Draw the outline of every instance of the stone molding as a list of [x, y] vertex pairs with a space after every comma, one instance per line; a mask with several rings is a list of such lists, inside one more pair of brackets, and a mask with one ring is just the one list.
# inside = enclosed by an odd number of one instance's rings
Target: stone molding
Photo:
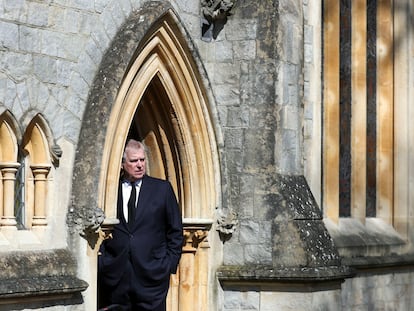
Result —
[[207, 238], [209, 232], [213, 223], [212, 219], [199, 219], [185, 218], [183, 221], [184, 240], [183, 247], [183, 251], [184, 253], [188, 252], [192, 253], [196, 253], [197, 250]]
[[249, 265], [247, 266], [223, 266], [218, 269], [216, 275], [219, 281], [224, 288], [229, 288], [252, 287], [264, 289], [273, 289], [281, 288], [284, 290], [297, 291], [302, 292], [306, 286], [311, 290], [316, 290], [319, 288], [339, 288], [341, 283], [346, 279], [355, 275], [354, 270], [346, 266], [318, 267], [275, 267], [263, 265]]
[[49, 300], [56, 300], [56, 304], [63, 299], [70, 299], [86, 289], [88, 285], [85, 281], [81, 280], [76, 277], [76, 262], [69, 251], [64, 249], [49, 251], [31, 251], [11, 252], [0, 256], [0, 288], [0, 305], [16, 303], [20, 304], [37, 299], [41, 296]]

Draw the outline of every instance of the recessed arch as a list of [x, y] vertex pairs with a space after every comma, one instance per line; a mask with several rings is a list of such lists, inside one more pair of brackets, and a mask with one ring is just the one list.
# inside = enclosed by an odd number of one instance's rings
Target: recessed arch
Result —
[[27, 126], [25, 133], [23, 137], [22, 147], [26, 156], [27, 171], [25, 184], [26, 210], [26, 224], [28, 228], [35, 226], [42, 227], [47, 225], [47, 219], [46, 210], [48, 187], [49, 175], [51, 171], [54, 157], [51, 151], [53, 144], [53, 138], [49, 127], [46, 121], [41, 114], [36, 114]]
[[215, 137], [212, 127], [204, 93], [199, 82], [200, 78], [187, 52], [178, 38], [171, 15], [167, 13], [157, 24], [137, 49], [136, 57], [132, 61], [121, 85], [110, 115], [103, 154], [98, 206], [102, 206], [109, 221], [116, 218], [116, 205], [117, 193], [112, 189], [117, 189], [121, 161], [124, 144], [130, 132], [131, 123], [138, 122], [138, 131], [148, 146], [151, 155], [149, 168], [160, 177], [166, 177], [172, 182], [181, 203], [184, 218], [212, 218], [217, 202], [215, 171], [214, 167], [217, 155], [215, 144]]
[[11, 111], [5, 110], [0, 116], [0, 162], [17, 162], [18, 156], [18, 142], [21, 138], [21, 134], [20, 129], [17, 122], [14, 117], [10, 112]]
[[6, 109], [0, 116], [0, 227], [16, 228], [17, 223], [14, 211], [14, 204], [15, 184], [16, 174], [20, 166], [18, 162], [18, 151], [19, 153], [18, 143], [21, 138], [21, 134], [20, 129], [16, 120], [10, 111]]

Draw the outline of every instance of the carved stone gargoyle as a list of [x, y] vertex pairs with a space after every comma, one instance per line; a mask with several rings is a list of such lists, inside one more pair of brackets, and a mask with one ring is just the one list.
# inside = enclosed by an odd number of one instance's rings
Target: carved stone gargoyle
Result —
[[233, 211], [225, 210], [223, 211], [218, 211], [217, 214], [217, 229], [216, 229], [219, 233], [220, 238], [223, 242], [223, 243], [229, 240], [236, 229], [236, 228], [238, 224], [238, 214]]
[[236, 1], [228, 0], [201, 0], [201, 20], [202, 36], [202, 40], [209, 42], [213, 40], [211, 39], [216, 39], [219, 33], [223, 28], [227, 21], [227, 17], [232, 14], [230, 12], [234, 5]]

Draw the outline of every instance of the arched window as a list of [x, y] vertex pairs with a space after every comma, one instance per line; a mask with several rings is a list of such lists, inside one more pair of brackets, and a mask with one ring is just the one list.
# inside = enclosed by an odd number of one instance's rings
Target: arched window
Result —
[[16, 228], [17, 223], [14, 211], [15, 197], [15, 187], [16, 175], [20, 166], [18, 162], [18, 142], [20, 135], [20, 131], [17, 123], [13, 116], [9, 111], [6, 111], [0, 115], [0, 169], [1, 173], [0, 184], [0, 226], [5, 227], [9, 227]]
[[47, 226], [46, 203], [47, 190], [49, 183], [49, 174], [53, 164], [50, 150], [53, 142], [50, 130], [46, 122], [42, 116], [38, 113], [29, 124], [23, 137], [22, 148], [24, 153], [25, 181], [25, 219], [26, 227], [29, 228], [36, 226]]

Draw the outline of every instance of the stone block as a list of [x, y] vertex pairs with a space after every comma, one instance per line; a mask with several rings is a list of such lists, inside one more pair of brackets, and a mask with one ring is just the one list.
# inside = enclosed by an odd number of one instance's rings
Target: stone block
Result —
[[86, 10], [93, 11], [94, 9], [94, 5], [95, 1], [91, 1], [75, 0], [54, 0], [54, 3], [58, 4], [62, 6], [74, 8], [82, 10]]
[[260, 223], [256, 221], [252, 220], [249, 220], [241, 222], [240, 227], [240, 242], [243, 244], [253, 244], [258, 243], [261, 241], [260, 236]]
[[57, 59], [56, 62], [56, 67], [57, 83], [62, 86], [69, 86], [70, 84], [70, 80], [72, 71], [74, 70], [74, 66], [75, 66], [73, 62], [67, 61], [61, 59]]
[[248, 126], [249, 124], [249, 112], [248, 107], [243, 108], [239, 107], [228, 107], [227, 119], [226, 126], [231, 127], [240, 127], [244, 128]]
[[[18, 39], [19, 37], [19, 45], [21, 50], [24, 51], [38, 53], [42, 52], [41, 51], [41, 41], [40, 39], [42, 30], [35, 28], [28, 27], [21, 25], [19, 29], [20, 29]], [[15, 36], [14, 39], [17, 43]]]
[[246, 41], [236, 41], [233, 43], [234, 49], [234, 59], [237, 60], [252, 60], [256, 58], [256, 40], [248, 40]]
[[31, 55], [27, 54], [8, 51], [7, 53], [4, 52], [0, 52], [0, 65], [4, 72], [11, 76], [16, 81], [20, 81], [27, 78], [31, 75], [32, 71], [33, 61]]
[[50, 5], [45, 3], [27, 2], [27, 23], [33, 25], [41, 27], [44, 27], [48, 25], [49, 11], [48, 12]]
[[57, 62], [56, 58], [52, 58], [47, 56], [39, 55], [34, 55], [33, 58], [33, 68], [35, 76], [42, 82], [57, 84]]
[[0, 45], [1, 47], [15, 50], [18, 50], [18, 45], [19, 41], [16, 39], [19, 38], [18, 33], [18, 26], [14, 24], [8, 22], [4, 22], [0, 21]]
[[231, 148], [241, 149], [243, 145], [244, 141], [244, 131], [243, 129], [235, 128], [227, 128], [225, 131], [225, 140], [226, 148], [232, 149]]
[[224, 291], [224, 298], [223, 311], [238, 310], [245, 310], [247, 311], [260, 310], [260, 293], [253, 291], [242, 292], [236, 291]]
[[261, 311], [273, 311], [277, 310], [284, 311], [304, 311], [311, 310], [312, 302], [312, 296], [309, 294], [294, 293], [284, 292], [262, 292], [261, 294], [260, 301]]
[[226, 33], [226, 37], [230, 40], [252, 40], [256, 39], [257, 25], [257, 21], [253, 19], [252, 20], [247, 19], [243, 20], [229, 20], [225, 27]]
[[18, 99], [18, 101], [22, 110], [25, 111], [29, 110], [31, 105], [30, 104], [28, 93], [28, 91], [25, 83], [23, 82], [16, 84], [16, 91]]
[[228, 62], [232, 63], [233, 61], [233, 45], [231, 41], [219, 41], [214, 43], [213, 43], [215, 47], [215, 61], [220, 63], [223, 62]]
[[18, 22], [25, 23], [26, 22], [27, 14], [27, 6], [25, 6], [26, 0], [15, 0], [11, 1], [2, 1], [3, 17], [4, 19], [13, 20]]
[[265, 244], [256, 244], [252, 245], [245, 245], [244, 248], [245, 260], [245, 264], [250, 265], [267, 265], [272, 264], [272, 248]]
[[235, 106], [239, 104], [239, 100], [240, 92], [239, 88], [237, 85], [229, 84], [222, 84], [220, 88], [215, 90], [216, 99], [218, 105]]
[[236, 243], [231, 243], [231, 245], [227, 245], [225, 246], [225, 250], [223, 256], [223, 264], [228, 265], [242, 265], [245, 263], [244, 256], [244, 247], [242, 244]]

